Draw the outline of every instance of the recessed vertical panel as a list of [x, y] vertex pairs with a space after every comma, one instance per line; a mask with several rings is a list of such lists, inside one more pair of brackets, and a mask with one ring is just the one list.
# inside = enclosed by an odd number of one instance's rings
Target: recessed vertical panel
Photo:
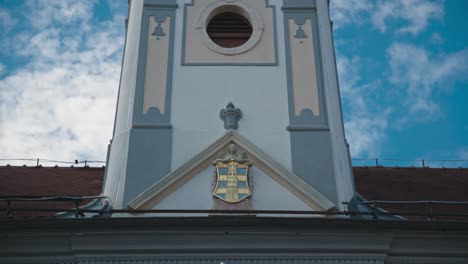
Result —
[[170, 122], [170, 108], [172, 88], [172, 79], [174, 36], [175, 8], [168, 8], [164, 6], [159, 6], [156, 2], [144, 7], [142, 20], [139, 59], [136, 84], [133, 125], [136, 126], [160, 125], [169, 126]]
[[305, 114], [304, 112], [310, 111], [313, 116], [320, 116], [320, 111], [318, 99], [317, 78], [314, 49], [311, 19], [305, 19], [304, 24], [302, 25], [296, 23], [295, 19], [290, 19], [288, 20], [290, 36], [289, 34], [291, 61], [291, 74], [293, 94], [294, 114], [295, 118]]
[[169, 42], [171, 32], [169, 31], [171, 21], [170, 17], [164, 17], [158, 21], [156, 16], [149, 16], [149, 29], [147, 36], [147, 60], [146, 64], [144, 88], [143, 109], [143, 114], [146, 114], [151, 107], [156, 107], [163, 116], [165, 113], [165, 106], [166, 92], [168, 68]]
[[290, 10], [283, 6], [284, 14], [286, 61], [286, 66], [288, 85], [288, 94], [290, 125], [288, 129], [292, 130], [297, 129], [301, 130], [308, 129], [324, 129], [327, 127], [326, 118], [326, 107], [324, 101], [324, 90], [322, 78], [322, 72], [317, 18], [315, 9], [309, 8]]

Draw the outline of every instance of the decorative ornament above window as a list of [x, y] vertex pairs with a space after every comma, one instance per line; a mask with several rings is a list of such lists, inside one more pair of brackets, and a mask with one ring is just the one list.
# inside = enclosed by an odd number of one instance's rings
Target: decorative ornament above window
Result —
[[237, 130], [238, 128], [238, 122], [241, 118], [242, 117], [242, 113], [240, 109], [236, 108], [235, 107], [231, 102], [229, 102], [226, 107], [226, 109], [222, 109], [220, 112], [220, 117], [224, 122], [224, 126], [226, 130], [232, 129]]

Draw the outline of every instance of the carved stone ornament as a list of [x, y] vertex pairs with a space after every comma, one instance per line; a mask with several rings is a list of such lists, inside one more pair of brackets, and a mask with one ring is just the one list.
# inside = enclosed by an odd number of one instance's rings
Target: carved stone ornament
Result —
[[220, 112], [220, 117], [224, 122], [224, 128], [228, 130], [230, 129], [237, 130], [238, 128], [238, 122], [241, 118], [242, 117], [242, 113], [240, 109], [236, 108], [235, 107], [231, 102], [229, 102], [226, 107], [226, 109], [222, 109]]
[[251, 189], [249, 183], [249, 168], [252, 164], [247, 158], [246, 160], [244, 153], [240, 152], [235, 144], [230, 144], [227, 154], [222, 158], [215, 160], [214, 163], [216, 167], [216, 179], [213, 196], [222, 200], [227, 203], [238, 203], [252, 196]]
[[164, 23], [164, 22], [166, 18], [164, 17], [160, 18], [156, 17], [154, 17], [154, 19], [157, 24], [157, 25], [154, 30], [152, 34], [154, 36], [156, 36], [161, 37], [167, 35], [164, 32], [163, 28], [162, 28], [161, 24]]
[[305, 19], [301, 20], [295, 19], [295, 23], [298, 27], [294, 36], [294, 38], [301, 39], [308, 38], [308, 37], [305, 33], [302, 27], [306, 22], [306, 20]]

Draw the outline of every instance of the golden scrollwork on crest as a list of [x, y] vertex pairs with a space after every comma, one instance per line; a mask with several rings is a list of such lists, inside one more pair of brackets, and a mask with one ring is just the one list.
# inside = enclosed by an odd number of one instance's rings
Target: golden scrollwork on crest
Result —
[[235, 144], [230, 144], [228, 152], [224, 159], [218, 159], [213, 163], [216, 167], [216, 184], [213, 192], [213, 196], [222, 200], [228, 203], [237, 203], [252, 196], [252, 192], [249, 183], [249, 167], [252, 165], [250, 161], [242, 157], [242, 155], [238, 154], [237, 147]]

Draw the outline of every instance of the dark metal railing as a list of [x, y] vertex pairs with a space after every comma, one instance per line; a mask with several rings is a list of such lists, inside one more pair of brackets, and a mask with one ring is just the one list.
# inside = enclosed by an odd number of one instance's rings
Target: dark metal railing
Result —
[[397, 159], [375, 158], [352, 158], [353, 167], [354, 166], [382, 167], [409, 167], [432, 168], [468, 168], [468, 160], [460, 159]]
[[[352, 158], [353, 167], [354, 166], [383, 167], [409, 167], [432, 168], [468, 168], [468, 160], [459, 159], [455, 160], [447, 159], [396, 159], [374, 158]], [[96, 160], [82, 160], [66, 161], [35, 158], [19, 158], [15, 159], [0, 159], [0, 166], [4, 166], [8, 164], [18, 166], [22, 165], [39, 167], [43, 165], [47, 165], [51, 164], [56, 165], [58, 164], [66, 166], [76, 166], [83, 165], [86, 167], [91, 165], [98, 164], [101, 166], [105, 165], [106, 161]]]
[[[448, 205], [468, 205], [468, 201], [388, 201], [378, 200], [358, 202], [345, 202], [344, 205], [369, 205], [374, 208], [371, 212], [352, 211], [354, 210], [337, 211], [332, 210], [322, 211], [286, 210], [215, 210], [191, 209], [114, 209], [110, 206], [106, 206], [102, 209], [90, 209], [80, 208], [79, 203], [88, 199], [109, 199], [105, 196], [0, 196], [0, 202], [7, 202], [6, 207], [0, 207], [0, 211], [7, 212], [7, 217], [13, 217], [13, 212], [61, 212], [74, 213], [76, 217], [83, 217], [85, 213], [91, 213], [108, 216], [119, 213], [138, 214], [201, 214], [218, 215], [222, 214], [229, 215], [282, 215], [307, 215], [330, 216], [368, 216], [378, 220], [378, 216], [390, 216], [425, 217], [426, 220], [438, 220], [434, 217], [444, 217], [463, 218], [463, 220], [468, 220], [468, 214], [457, 212], [443, 213], [433, 214], [432, 206], [437, 204]], [[75, 204], [75, 208], [47, 208], [43, 207], [23, 208], [13, 207], [11, 202], [25, 202], [23, 201], [38, 202], [69, 201]], [[378, 204], [407, 205], [425, 205], [428, 209], [425, 213], [413, 212], [388, 212], [380, 210]]]
[[425, 216], [427, 220], [433, 220], [435, 216], [442, 217], [467, 217], [467, 214], [453, 213], [448, 214], [440, 213], [434, 214], [434, 205], [468, 205], [468, 201], [449, 201], [429, 200], [407, 201], [400, 201], [378, 200], [369, 200], [371, 201], [348, 202], [344, 202], [342, 203], [348, 206], [353, 205], [367, 205], [372, 209], [371, 214], [375, 220], [380, 215], [384, 215], [388, 212], [383, 212], [379, 205], [425, 205], [426, 211], [425, 213], [411, 213], [400, 211], [391, 213], [392, 215], [411, 216]]
[[[85, 167], [87, 167], [92, 164], [98, 164], [103, 165], [107, 162], [103, 161], [95, 160], [85, 160], [63, 161], [59, 160], [43, 159], [38, 158], [34, 159], [28, 158], [21, 158], [17, 159], [0, 159], [0, 163], [7, 163], [2, 166], [9, 165], [11, 165], [8, 163], [12, 163], [16, 166], [20, 165], [19, 166], [23, 165], [28, 166], [41, 167], [44, 163], [44, 165], [51, 164], [57, 165], [58, 164], [74, 167], [75, 166], [82, 165]], [[17, 162], [20, 162], [24, 164], [21, 164], [21, 165]]]

